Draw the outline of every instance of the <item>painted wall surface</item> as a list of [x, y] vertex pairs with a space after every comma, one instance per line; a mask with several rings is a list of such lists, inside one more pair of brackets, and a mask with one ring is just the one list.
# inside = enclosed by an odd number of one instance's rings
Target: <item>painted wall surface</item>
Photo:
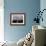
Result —
[[[41, 25], [46, 27], [46, 10], [43, 12], [42, 18], [43, 16], [43, 23], [41, 20], [40, 25]], [[40, 7], [41, 11], [44, 9], [46, 9], [46, 4], [46, 0], [41, 0], [40, 3]]]
[[0, 42], [3, 42], [4, 40], [4, 4], [3, 0], [0, 0]]
[[[34, 18], [34, 17], [38, 16], [36, 14], [36, 12], [38, 12], [40, 8], [40, 0], [4, 0], [4, 36], [5, 40], [10, 41], [17, 41], [21, 38], [23, 38], [30, 30], [31, 32], [32, 26], [32, 22]], [[19, 13], [23, 12], [22, 13], [24, 12], [26, 15], [26, 25], [22, 26], [11, 26], [10, 23], [10, 13], [12, 12], [16, 12], [14, 13], [18, 12], [16, 13], [21, 12]]]

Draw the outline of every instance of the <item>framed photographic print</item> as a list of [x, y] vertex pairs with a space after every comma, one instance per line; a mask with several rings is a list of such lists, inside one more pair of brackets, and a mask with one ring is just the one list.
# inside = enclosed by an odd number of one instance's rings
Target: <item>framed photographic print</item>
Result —
[[10, 13], [10, 24], [13, 25], [25, 25], [25, 13]]

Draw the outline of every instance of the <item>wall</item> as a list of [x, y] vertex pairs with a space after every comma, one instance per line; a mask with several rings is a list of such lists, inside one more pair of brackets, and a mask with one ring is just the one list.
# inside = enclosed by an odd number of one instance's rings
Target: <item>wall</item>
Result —
[[[40, 25], [41, 25], [46, 27], [46, 19], [45, 21], [46, 17], [46, 10], [43, 12], [43, 17], [42, 15], [43, 19], [43, 23], [41, 20]], [[40, 3], [40, 7], [41, 11], [44, 9], [46, 9], [46, 4], [46, 0], [41, 0]]]
[[0, 0], [0, 42], [3, 42], [4, 40], [4, 4], [3, 0]]
[[[34, 18], [35, 16], [36, 18], [36, 14], [34, 14], [40, 10], [40, 0], [4, 0], [4, 36], [5, 40], [10, 41], [17, 41], [21, 38], [25, 36], [30, 30], [31, 32], [32, 26], [32, 22]], [[10, 26], [10, 21], [9, 23], [10, 19], [10, 13], [12, 12], [16, 12], [14, 13], [19, 12], [24, 12], [26, 15], [26, 25], [22, 26]]]

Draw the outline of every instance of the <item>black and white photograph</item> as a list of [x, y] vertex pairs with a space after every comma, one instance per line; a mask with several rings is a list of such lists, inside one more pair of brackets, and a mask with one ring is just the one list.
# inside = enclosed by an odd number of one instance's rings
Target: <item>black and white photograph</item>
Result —
[[11, 13], [10, 16], [10, 24], [13, 25], [24, 25], [25, 23], [25, 14], [23, 13]]

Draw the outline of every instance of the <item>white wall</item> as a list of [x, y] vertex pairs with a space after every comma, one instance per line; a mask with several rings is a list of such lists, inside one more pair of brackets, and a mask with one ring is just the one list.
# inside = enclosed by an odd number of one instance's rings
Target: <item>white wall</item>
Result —
[[4, 41], [4, 0], [0, 0], [0, 42]]

